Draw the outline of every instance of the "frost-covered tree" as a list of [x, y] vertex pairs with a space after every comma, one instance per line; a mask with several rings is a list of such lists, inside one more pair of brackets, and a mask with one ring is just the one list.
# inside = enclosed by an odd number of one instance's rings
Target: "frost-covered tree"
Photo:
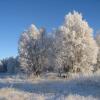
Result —
[[3, 67], [6, 73], [7, 71], [7, 62], [8, 62], [7, 58], [3, 59], [1, 61], [3, 65]]
[[95, 39], [98, 46], [100, 47], [100, 32], [99, 30], [96, 34]]
[[49, 34], [47, 38], [46, 38], [47, 52], [47, 56], [48, 60], [47, 58], [48, 62], [47, 67], [47, 71], [54, 71], [55, 67], [55, 62], [54, 61], [55, 57], [54, 48], [54, 38], [51, 33], [50, 36]]
[[96, 34], [96, 35], [95, 39], [98, 46], [99, 50], [97, 58], [96, 70], [100, 69], [100, 32], [99, 30]]
[[39, 48], [40, 52], [39, 50], [40, 54], [40, 61], [41, 59], [40, 63], [41, 61], [40, 66], [43, 66], [41, 67], [42, 69], [43, 72], [47, 67], [48, 65], [48, 49], [49, 47], [47, 34], [45, 28], [40, 28], [39, 30], [40, 34], [40, 38], [39, 43], [40, 47]]
[[88, 24], [84, 19], [83, 21], [82, 15], [77, 12], [74, 11], [73, 13], [69, 13], [69, 14], [65, 16], [65, 19], [63, 25], [62, 25], [56, 30], [55, 35], [55, 48], [56, 60], [55, 58], [57, 69], [58, 67], [59, 71], [63, 71], [62, 70], [66, 72], [72, 71], [73, 72], [89, 72], [93, 70], [93, 66], [96, 62], [97, 55], [98, 49], [98, 48], [93, 38], [92, 32], [92, 28], [90, 28]]
[[1, 60], [0, 61], [0, 72], [3, 72], [4, 70], [3, 64]]
[[7, 72], [10, 73], [18, 73], [20, 70], [19, 62], [17, 57], [9, 57], [7, 60]]
[[30, 28], [26, 31], [24, 33], [23, 32], [19, 41], [19, 60], [23, 70], [29, 74], [33, 74], [32, 73], [36, 75], [40, 74], [43, 69], [44, 65], [45, 67], [46, 61], [46, 54], [45, 39], [45, 31], [42, 27], [40, 30], [36, 28], [36, 26], [32, 24]]

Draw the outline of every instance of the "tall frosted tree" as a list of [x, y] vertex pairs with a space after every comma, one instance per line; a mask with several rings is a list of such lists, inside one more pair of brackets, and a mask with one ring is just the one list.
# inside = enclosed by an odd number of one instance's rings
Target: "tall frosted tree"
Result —
[[65, 16], [65, 19], [63, 25], [62, 25], [56, 30], [55, 35], [55, 50], [56, 60], [55, 58], [56, 65], [60, 72], [62, 70], [66, 72], [72, 71], [70, 72], [90, 72], [95, 68], [93, 67], [97, 60], [97, 56], [98, 48], [93, 38], [92, 32], [92, 28], [89, 27], [88, 23], [84, 20], [83, 19], [81, 14], [77, 12], [74, 11], [73, 13], [69, 13], [69, 14]]
[[98, 46], [100, 47], [100, 32], [99, 30], [96, 34], [95, 39]]
[[47, 39], [46, 37], [47, 48], [47, 52], [48, 62], [48, 66], [47, 67], [48, 71], [54, 71], [55, 67], [55, 60], [54, 62], [55, 57], [54, 46], [54, 38], [51, 33], [50, 35], [48, 35]]
[[100, 32], [99, 30], [96, 34], [95, 40], [96, 40], [99, 50], [97, 58], [96, 70], [100, 69]]
[[44, 31], [45, 30], [41, 29], [40, 30], [36, 28], [36, 26], [32, 24], [31, 26], [27, 31], [23, 32], [20, 38], [19, 43], [19, 60], [23, 70], [29, 74], [33, 74], [32, 73], [36, 75], [40, 74], [40, 73], [45, 65], [44, 65], [46, 57], [44, 57], [45, 55], [45, 47], [43, 41], [44, 43]]

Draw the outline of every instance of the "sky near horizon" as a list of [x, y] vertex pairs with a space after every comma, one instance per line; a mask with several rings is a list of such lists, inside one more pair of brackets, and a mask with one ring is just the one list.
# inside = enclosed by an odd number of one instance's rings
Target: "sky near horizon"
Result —
[[91, 27], [92, 27], [94, 31], [94, 35], [100, 28], [100, 0], [0, 0], [0, 59], [7, 57], [14, 56], [16, 56], [18, 52], [17, 53], [18, 44], [18, 40], [20, 36], [21, 32], [22, 32], [33, 23], [34, 24], [39, 28], [40, 27], [45, 27], [47, 30], [47, 32], [51, 32], [52, 30], [52, 28], [56, 28], [63, 23], [64, 17], [69, 12], [74, 10], [82, 13], [84, 19], [86, 19]]

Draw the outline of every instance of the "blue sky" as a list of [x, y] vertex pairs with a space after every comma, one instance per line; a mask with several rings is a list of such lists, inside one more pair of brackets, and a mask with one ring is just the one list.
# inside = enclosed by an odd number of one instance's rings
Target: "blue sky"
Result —
[[94, 33], [98, 30], [100, 29], [100, 0], [0, 0], [0, 58], [3, 58], [11, 56], [16, 56], [17, 54], [18, 40], [21, 33], [24, 30], [32, 23], [33, 23], [38, 27], [46, 27], [46, 28], [48, 32], [52, 31], [52, 28], [55, 28], [62, 24], [64, 17], [69, 12], [74, 10], [78, 11], [82, 13], [84, 18], [88, 21], [89, 25], [94, 29]]

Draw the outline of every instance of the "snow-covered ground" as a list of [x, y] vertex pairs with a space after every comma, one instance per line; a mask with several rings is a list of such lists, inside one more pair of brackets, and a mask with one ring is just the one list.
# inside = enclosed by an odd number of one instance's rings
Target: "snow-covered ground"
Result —
[[41, 77], [35, 78], [35, 77], [28, 79], [27, 78], [23, 76], [23, 77], [19, 75], [13, 75], [5, 74], [7, 75], [1, 74], [0, 75], [0, 100], [100, 100], [100, 78], [99, 74], [90, 75], [84, 76], [78, 75], [71, 75], [73, 76], [69, 79], [60, 79], [54, 76], [53, 74], [45, 75]]

